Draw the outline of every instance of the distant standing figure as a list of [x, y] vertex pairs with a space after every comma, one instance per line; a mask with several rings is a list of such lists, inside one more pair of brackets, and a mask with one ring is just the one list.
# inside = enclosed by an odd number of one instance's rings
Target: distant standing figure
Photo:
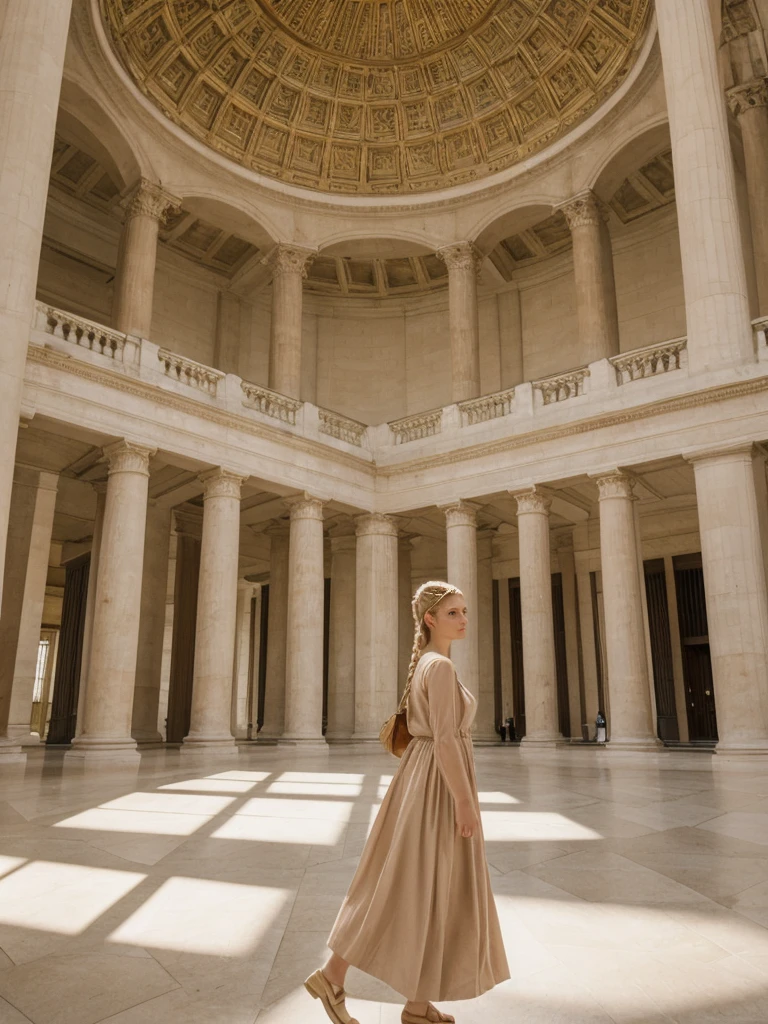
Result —
[[418, 589], [412, 602], [416, 636], [409, 670], [408, 729], [413, 737], [405, 751], [374, 822], [358, 866], [327, 942], [333, 954], [326, 964], [307, 979], [304, 986], [323, 1004], [333, 1024], [358, 1024], [346, 1012], [344, 982], [349, 964], [387, 983], [407, 999], [401, 1018], [403, 1024], [454, 1022], [454, 1018], [437, 1010], [429, 1000], [461, 1000], [474, 998], [510, 977], [485, 854], [470, 729], [476, 712], [477, 700], [459, 681], [450, 657], [451, 642], [465, 638], [468, 613], [460, 590], [444, 582], [428, 582]]

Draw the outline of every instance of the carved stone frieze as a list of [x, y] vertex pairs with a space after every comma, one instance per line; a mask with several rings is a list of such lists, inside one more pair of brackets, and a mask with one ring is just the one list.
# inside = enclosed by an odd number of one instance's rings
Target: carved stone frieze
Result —
[[589, 116], [626, 78], [650, 22], [651, 0], [512, 0], [501, 4], [488, 0], [379, 0], [375, 3], [352, 0], [244, 0], [98, 0], [110, 39], [122, 62], [146, 95], [170, 118], [223, 155], [271, 177], [327, 192], [361, 194], [426, 192], [497, 173], [557, 139]]

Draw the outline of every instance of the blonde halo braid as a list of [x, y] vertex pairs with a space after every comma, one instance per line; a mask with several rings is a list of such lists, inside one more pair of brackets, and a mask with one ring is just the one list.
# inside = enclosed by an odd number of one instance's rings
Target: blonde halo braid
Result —
[[425, 621], [425, 615], [429, 612], [434, 611], [444, 598], [452, 594], [459, 593], [459, 588], [442, 581], [428, 581], [420, 586], [415, 593], [411, 603], [411, 608], [415, 626], [412, 653], [406, 683], [398, 711], [403, 711], [406, 706], [412, 680], [423, 649], [429, 642], [431, 634], [428, 626]]

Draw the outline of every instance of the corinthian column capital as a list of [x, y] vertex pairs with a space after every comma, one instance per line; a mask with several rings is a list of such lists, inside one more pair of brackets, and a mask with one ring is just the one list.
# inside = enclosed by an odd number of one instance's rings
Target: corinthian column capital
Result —
[[600, 501], [613, 498], [637, 499], [633, 492], [636, 481], [632, 475], [624, 471], [617, 469], [604, 474], [593, 476], [598, 488]]
[[317, 251], [305, 247], [287, 243], [277, 243], [273, 248], [262, 260], [262, 264], [270, 268], [274, 276], [285, 274], [299, 274], [303, 278], [307, 277], [309, 267], [317, 255]]
[[467, 502], [461, 500], [453, 504], [441, 508], [445, 514], [446, 520], [446, 528], [449, 529], [456, 526], [462, 526], [477, 527], [477, 508], [473, 505]]
[[459, 270], [479, 273], [484, 259], [483, 255], [471, 241], [461, 241], [436, 249], [436, 255], [446, 266], [449, 272]]
[[241, 486], [247, 477], [220, 467], [218, 467], [200, 475], [199, 479], [204, 485], [204, 499], [224, 497], [237, 499], [241, 498]]
[[607, 212], [603, 203], [592, 190], [586, 190], [556, 208], [564, 214], [571, 230], [586, 226], [600, 226], [607, 218]]
[[550, 495], [537, 486], [533, 486], [520, 491], [510, 492], [511, 496], [515, 498], [517, 505], [517, 515], [534, 514], [548, 515], [552, 502]]
[[106, 446], [103, 450], [103, 454], [108, 464], [108, 472], [110, 476], [116, 473], [137, 473], [142, 475], [149, 476], [149, 461], [156, 454], [156, 449], [125, 440], [121, 440]]
[[376, 535], [381, 536], [391, 536], [396, 537], [398, 533], [397, 526], [393, 519], [387, 515], [379, 513], [369, 513], [357, 517], [356, 522], [356, 537]]
[[323, 509], [326, 502], [322, 500], [305, 493], [304, 495], [297, 495], [284, 499], [284, 503], [289, 509], [291, 521], [302, 519], [307, 519], [323, 521]]
[[730, 108], [735, 117], [739, 117], [748, 110], [758, 107], [768, 106], [768, 80], [760, 78], [732, 88], [727, 91], [727, 96]]
[[129, 217], [141, 215], [148, 216], [158, 221], [163, 221], [169, 213], [177, 211], [181, 206], [181, 200], [166, 191], [158, 184], [152, 182], [142, 177], [138, 182], [122, 199], [121, 204]]

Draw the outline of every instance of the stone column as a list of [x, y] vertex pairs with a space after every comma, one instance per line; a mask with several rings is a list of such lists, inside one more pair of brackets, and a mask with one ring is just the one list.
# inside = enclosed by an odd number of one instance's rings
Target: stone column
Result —
[[583, 716], [582, 712], [579, 649], [579, 635], [575, 561], [572, 536], [564, 536], [558, 547], [558, 560], [561, 574], [565, 632], [569, 703], [570, 738], [581, 740]]
[[746, 279], [740, 232], [735, 179], [725, 107], [715, 47], [710, 0], [657, 0], [656, 9], [670, 123], [687, 319], [689, 364], [693, 373], [755, 360]]
[[449, 321], [453, 391], [451, 400], [458, 402], [480, 396], [480, 363], [477, 279], [483, 257], [471, 242], [463, 241], [438, 249], [436, 255], [447, 265], [449, 278]]
[[323, 502], [312, 496], [290, 499], [290, 534], [288, 588], [285, 706], [285, 730], [281, 739], [307, 747], [328, 748], [322, 733], [324, 613], [324, 575]]
[[[253, 689], [254, 681], [251, 669], [256, 667], [258, 654], [254, 649], [258, 643], [258, 627], [261, 595], [259, 586], [240, 578], [237, 588], [235, 646], [231, 708], [231, 728], [234, 738], [243, 740], [251, 738], [248, 727], [252, 720], [248, 712], [258, 704], [254, 699]], [[256, 637], [252, 633], [252, 617], [256, 615]]]
[[96, 494], [96, 505], [90, 556], [89, 570], [80, 676], [78, 692], [78, 704], [76, 722], [76, 728], [79, 733], [82, 726], [91, 646], [100, 550], [106, 501], [107, 481], [99, 481], [91, 484]]
[[285, 720], [286, 663], [288, 600], [289, 549], [289, 528], [283, 525], [273, 525], [265, 531], [270, 538], [269, 604], [267, 630], [267, 656], [263, 723], [258, 735], [258, 739], [276, 739], [283, 735]]
[[281, 243], [274, 248], [265, 261], [272, 269], [273, 281], [269, 373], [269, 388], [289, 397], [299, 399], [301, 395], [302, 309], [303, 303], [303, 280], [307, 275], [308, 268], [317, 253], [304, 247]]
[[202, 748], [235, 748], [231, 727], [231, 714], [239, 557], [240, 510], [241, 485], [245, 478], [223, 468], [216, 468], [199, 477], [204, 484], [204, 510], [196, 625], [195, 651], [190, 730], [183, 742], [182, 750], [196, 750]]
[[412, 583], [412, 543], [413, 535], [401, 535], [398, 541], [398, 646], [399, 650], [398, 667], [398, 702], [402, 696], [407, 678], [413, 648], [414, 626], [411, 604], [414, 590]]
[[329, 656], [328, 715], [326, 734], [327, 740], [347, 740], [351, 738], [355, 729], [356, 590], [356, 540], [352, 526], [336, 527], [331, 533], [332, 564], [331, 569], [330, 646]]
[[181, 201], [167, 193], [158, 185], [142, 178], [125, 198], [122, 203], [126, 210], [115, 281], [113, 305], [113, 322], [116, 330], [145, 338], [150, 338], [153, 307], [154, 285], [159, 228], [167, 213], [179, 207]]
[[597, 197], [590, 189], [572, 199], [561, 207], [571, 231], [573, 243], [573, 258], [576, 290], [579, 339], [579, 362], [586, 364], [619, 353], [619, 329], [612, 246], [604, 209]]
[[468, 624], [465, 639], [455, 644], [450, 651], [461, 683], [479, 700], [478, 634], [480, 628], [478, 618], [478, 576], [477, 519], [475, 507], [461, 501], [444, 508], [446, 519], [447, 557], [447, 582], [458, 587], [464, 596], [468, 612]]
[[4, 439], [0, 449], [0, 567], [4, 563], [22, 393], [28, 343], [35, 298], [54, 137], [71, 6], [71, 0], [3, 0], [0, 37], [0, 236], [4, 241], [0, 265], [0, 436]]
[[376, 741], [384, 721], [397, 709], [398, 630], [398, 545], [396, 524], [386, 515], [367, 514], [357, 518], [355, 679], [355, 741]]
[[139, 745], [160, 745], [163, 741], [158, 725], [167, 592], [170, 538], [170, 509], [150, 500], [148, 504], [144, 554], [138, 654], [132, 718], [132, 734]]
[[517, 503], [525, 692], [526, 734], [522, 742], [523, 747], [553, 747], [562, 737], [559, 731], [551, 571], [549, 516], [551, 499], [536, 486], [525, 491], [513, 493]]
[[753, 248], [759, 303], [758, 315], [762, 317], [768, 316], [768, 82], [763, 78], [731, 89], [728, 94], [731, 109], [739, 121], [743, 140]]
[[130, 735], [137, 661], [141, 603], [142, 574], [148, 490], [149, 461], [155, 451], [123, 439], [103, 449], [109, 469], [93, 618], [91, 646], [82, 718], [72, 749], [64, 756], [71, 758], [130, 760], [138, 759], [135, 740]]
[[655, 734], [643, 608], [643, 594], [644, 582], [641, 578], [634, 508], [634, 479], [627, 473], [617, 470], [596, 478], [600, 504], [600, 542], [610, 703], [609, 724], [610, 749], [655, 750], [661, 745]]
[[495, 742], [499, 739], [495, 719], [495, 691], [493, 638], [494, 634], [493, 613], [493, 555], [492, 546], [494, 530], [482, 530], [477, 533], [477, 626], [476, 631], [478, 646], [478, 708], [472, 731], [478, 740]]
[[717, 753], [733, 755], [768, 752], [768, 600], [762, 555], [751, 446], [746, 445], [730, 450], [688, 456], [694, 466], [707, 607], [707, 614], [719, 737]]
[[58, 482], [58, 475], [19, 465], [15, 470], [5, 565], [5, 586], [0, 617], [0, 758], [21, 751], [21, 745], [39, 744], [40, 736], [30, 731], [31, 712]]

